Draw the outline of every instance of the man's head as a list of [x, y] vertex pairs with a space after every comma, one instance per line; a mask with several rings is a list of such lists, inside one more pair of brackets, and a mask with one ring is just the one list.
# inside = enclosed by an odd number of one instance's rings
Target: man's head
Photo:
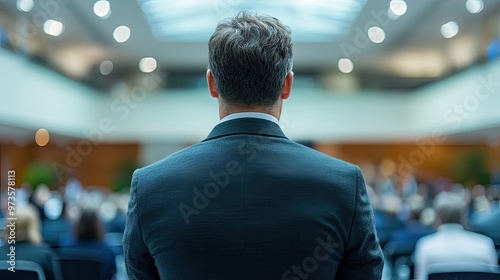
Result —
[[210, 92], [213, 97], [218, 98], [221, 105], [228, 107], [268, 108], [277, 107], [281, 110], [281, 100], [288, 98], [293, 78], [292, 67], [292, 46], [290, 29], [275, 18], [264, 15], [253, 15], [242, 11], [235, 17], [223, 20], [219, 23], [209, 41], [209, 69], [206, 73]]
[[437, 195], [434, 201], [434, 208], [439, 218], [441, 224], [455, 223], [459, 224], [462, 223], [463, 214], [465, 205], [465, 201], [459, 194], [452, 192], [447, 192], [443, 191]]

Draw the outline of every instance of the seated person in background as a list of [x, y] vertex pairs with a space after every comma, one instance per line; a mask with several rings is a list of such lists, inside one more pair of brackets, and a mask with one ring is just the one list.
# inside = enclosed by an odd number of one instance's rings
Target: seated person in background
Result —
[[[16, 208], [16, 218], [17, 216], [15, 231], [15, 244], [6, 244], [0, 248], [0, 260], [6, 260], [10, 257], [6, 256], [10, 251], [10, 246], [15, 246], [16, 260], [20, 260], [31, 261], [40, 264], [44, 271], [46, 280], [62, 279], [59, 266], [56, 261], [57, 257], [51, 249], [44, 244], [41, 244], [42, 238], [40, 234], [40, 222], [37, 210], [32, 205], [18, 205]], [[3, 236], [7, 241], [10, 234], [10, 230], [8, 227]]]
[[424, 226], [420, 221], [420, 213], [422, 212], [424, 205], [424, 199], [418, 194], [414, 194], [407, 199], [407, 202], [410, 209], [410, 217], [406, 222], [404, 227], [393, 232], [390, 242], [405, 243], [414, 246], [415, 244], [421, 237], [434, 233], [434, 229], [429, 226]]
[[104, 270], [107, 278], [111, 279], [116, 269], [115, 264], [115, 256], [111, 247], [106, 244], [103, 240], [103, 231], [101, 222], [96, 212], [88, 209], [82, 209], [80, 218], [76, 224], [74, 229], [75, 235], [75, 242], [67, 248], [77, 249], [89, 252], [96, 252], [101, 256], [101, 260], [104, 266]]
[[500, 244], [500, 184], [495, 186], [490, 186], [488, 190], [488, 196], [491, 201], [489, 209], [476, 213], [475, 218], [471, 221], [471, 225], [473, 229], [492, 238], [496, 244]]
[[63, 202], [61, 197], [55, 196], [45, 202], [43, 209], [45, 218], [42, 221], [42, 233], [44, 241], [48, 244], [53, 247], [58, 247], [61, 238], [66, 234], [70, 234], [72, 230], [72, 225], [66, 218], [64, 214], [65, 212], [65, 206]]
[[376, 230], [380, 245], [383, 247], [390, 239], [393, 233], [398, 230], [404, 227], [404, 223], [398, 219], [397, 214], [401, 207], [401, 199], [394, 195], [383, 195], [379, 197], [380, 201], [379, 203], [380, 207], [375, 207], [374, 214]]
[[476, 270], [481, 266], [490, 266], [492, 271], [497, 265], [497, 256], [493, 242], [490, 238], [481, 234], [475, 233], [465, 230], [461, 224], [463, 217], [465, 202], [458, 194], [449, 192], [442, 192], [435, 197], [434, 205], [440, 224], [436, 233], [423, 237], [417, 242], [415, 253], [415, 263], [416, 279], [427, 279], [428, 269], [429, 265], [438, 265], [443, 266], [452, 271], [468, 271]]

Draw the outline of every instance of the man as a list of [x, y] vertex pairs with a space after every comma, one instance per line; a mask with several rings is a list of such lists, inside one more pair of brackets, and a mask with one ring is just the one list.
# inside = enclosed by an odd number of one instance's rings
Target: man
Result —
[[156, 163], [136, 171], [133, 176], [126, 229], [124, 236], [124, 251], [128, 275], [132, 279], [328, 279], [380, 279], [383, 263], [382, 253], [376, 239], [373, 216], [362, 175], [358, 167], [325, 155], [291, 141], [283, 134], [278, 123], [283, 101], [289, 97], [293, 83], [291, 31], [277, 19], [267, 16], [240, 13], [235, 17], [220, 22], [209, 42], [209, 68], [207, 78], [210, 95], [218, 100], [220, 122], [202, 142], [171, 155]]
[[421, 238], [417, 243], [415, 251], [415, 266], [417, 279], [427, 279], [427, 275], [432, 272], [455, 271], [461, 271], [494, 270], [497, 266], [497, 256], [493, 242], [489, 237], [476, 233], [465, 230], [461, 224], [463, 217], [465, 202], [458, 194], [450, 192], [442, 192], [435, 197], [434, 206], [440, 224], [436, 233]]

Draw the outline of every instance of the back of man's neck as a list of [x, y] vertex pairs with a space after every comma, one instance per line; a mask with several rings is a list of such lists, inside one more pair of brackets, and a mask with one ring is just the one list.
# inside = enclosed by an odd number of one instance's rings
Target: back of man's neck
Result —
[[245, 106], [231, 105], [229, 108], [229, 106], [225, 108], [220, 108], [219, 113], [220, 120], [227, 116], [232, 114], [239, 113], [249, 113], [247, 112], [261, 113], [268, 114], [275, 117], [275, 118], [279, 120], [279, 114], [275, 107], [269, 107], [269, 108], [261, 106]]

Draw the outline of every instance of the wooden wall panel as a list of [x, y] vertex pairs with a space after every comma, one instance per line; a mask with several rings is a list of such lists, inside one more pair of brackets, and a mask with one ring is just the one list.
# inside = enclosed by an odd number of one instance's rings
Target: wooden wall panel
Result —
[[24, 181], [25, 171], [29, 164], [36, 161], [58, 166], [62, 180], [57, 184], [61, 185], [64, 184], [67, 178], [69, 169], [74, 169], [78, 175], [78, 177], [84, 186], [102, 186], [112, 188], [114, 185], [115, 177], [123, 163], [130, 162], [137, 162], [138, 158], [139, 148], [139, 144], [103, 144], [88, 146], [92, 149], [85, 149], [81, 144], [79, 149], [79, 142], [63, 147], [49, 145], [42, 147], [33, 144], [22, 147], [12, 144], [4, 144], [0, 145], [1, 172], [1, 185], [5, 187], [7, 170], [15, 168], [18, 185]]

